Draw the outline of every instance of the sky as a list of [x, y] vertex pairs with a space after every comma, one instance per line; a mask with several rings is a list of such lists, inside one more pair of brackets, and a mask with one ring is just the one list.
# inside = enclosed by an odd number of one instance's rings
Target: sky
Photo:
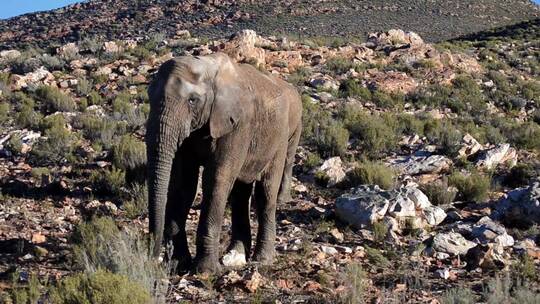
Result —
[[[4, 19], [23, 14], [33, 12], [53, 9], [65, 6], [77, 2], [81, 2], [81, 0], [0, 0], [0, 19]], [[540, 4], [540, 0], [532, 0], [538, 4]]]
[[48, 10], [58, 8], [81, 1], [79, 0], [0, 0], [0, 19], [4, 19], [23, 14], [32, 12]]

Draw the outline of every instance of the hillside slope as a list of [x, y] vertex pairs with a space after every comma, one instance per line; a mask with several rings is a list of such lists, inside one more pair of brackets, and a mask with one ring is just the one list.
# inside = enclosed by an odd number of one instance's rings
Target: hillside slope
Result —
[[48, 12], [29, 14], [0, 21], [0, 49], [17, 48], [29, 43], [36, 43], [42, 47], [55, 43], [74, 42], [87, 35], [99, 35], [110, 40], [143, 36], [151, 32], [163, 32], [170, 34], [185, 28], [199, 36], [222, 37], [242, 29], [251, 28], [264, 35], [280, 34], [316, 36], [350, 36], [363, 37], [369, 32], [398, 28], [417, 32], [428, 41], [438, 41], [465, 35], [494, 27], [508, 25], [540, 16], [539, 8], [528, 0], [479, 0], [473, 1], [461, 0], [449, 1], [435, 0], [431, 1], [411, 0], [402, 1], [392, 0], [343, 0], [295, 1], [287, 0], [271, 1], [267, 0], [259, 1], [192, 1], [146, 0], [133, 1], [93, 0]]

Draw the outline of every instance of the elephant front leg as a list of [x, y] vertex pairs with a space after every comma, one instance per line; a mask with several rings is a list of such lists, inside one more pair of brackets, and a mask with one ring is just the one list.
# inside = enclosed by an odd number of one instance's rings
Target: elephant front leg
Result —
[[182, 156], [178, 153], [173, 163], [173, 168], [171, 174], [166, 214], [166, 223], [167, 235], [173, 244], [173, 250], [172, 259], [178, 261], [178, 270], [182, 271], [187, 269], [191, 266], [192, 258], [189, 249], [185, 227], [188, 214], [196, 195], [199, 172], [199, 166], [195, 163], [181, 162]]
[[251, 250], [250, 210], [250, 204], [249, 200], [253, 189], [253, 183], [245, 183], [238, 181], [236, 181], [230, 194], [229, 201], [232, 211], [232, 228], [231, 241], [223, 260], [223, 264], [227, 266], [241, 266], [245, 264]]
[[197, 251], [194, 263], [194, 268], [195, 272], [219, 272], [221, 268], [218, 260], [220, 248], [219, 244], [225, 206], [233, 183], [234, 179], [231, 175], [231, 170], [206, 168], [203, 172], [203, 199], [197, 233]]

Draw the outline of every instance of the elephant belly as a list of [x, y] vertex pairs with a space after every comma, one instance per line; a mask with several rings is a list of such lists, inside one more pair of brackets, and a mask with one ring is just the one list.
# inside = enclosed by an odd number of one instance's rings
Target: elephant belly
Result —
[[238, 179], [243, 182], [249, 183], [260, 179], [262, 175], [269, 166], [278, 153], [286, 153], [284, 148], [287, 141], [286, 136], [280, 136], [280, 140], [277, 140], [274, 134], [274, 138], [270, 137], [266, 137], [264, 141], [259, 138], [255, 138], [251, 143], [248, 152], [246, 160], [240, 172]]

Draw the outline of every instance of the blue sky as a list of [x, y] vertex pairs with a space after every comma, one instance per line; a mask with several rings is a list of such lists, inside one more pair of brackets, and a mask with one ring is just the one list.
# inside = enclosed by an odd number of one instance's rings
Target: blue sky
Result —
[[[81, 2], [81, 0], [0, 0], [1, 4], [0, 19], [4, 19], [30, 12], [40, 11], [53, 9], [65, 6], [77, 2]], [[540, 4], [540, 0], [532, 0], [538, 4]]]
[[31, 12], [49, 10], [62, 7], [67, 5], [82, 1], [72, 0], [0, 0], [0, 19], [4, 19], [23, 14]]

